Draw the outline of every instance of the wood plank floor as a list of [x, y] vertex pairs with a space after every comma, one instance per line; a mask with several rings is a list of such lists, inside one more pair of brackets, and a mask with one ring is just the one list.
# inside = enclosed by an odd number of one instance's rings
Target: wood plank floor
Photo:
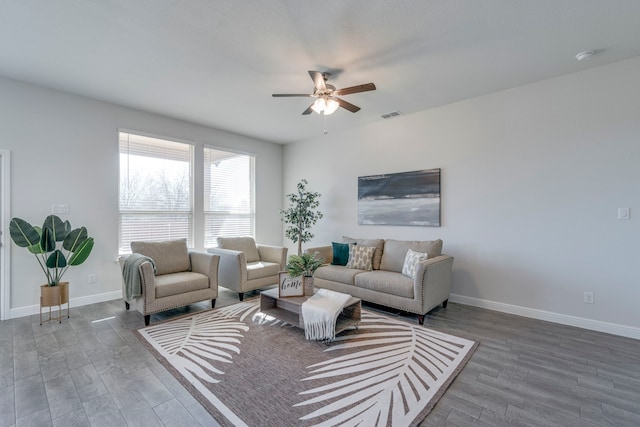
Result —
[[[478, 341], [480, 345], [465, 368], [421, 425], [480, 426], [522, 425], [527, 426], [640, 426], [640, 341], [496, 312], [458, 304], [450, 303], [446, 309], [437, 308], [424, 319], [427, 327]], [[71, 308], [71, 318], [59, 324], [54, 322], [39, 326], [38, 315], [0, 322], [0, 426], [214, 426], [219, 425], [178, 382], [143, 346], [131, 331], [144, 325], [142, 316], [134, 311], [126, 311], [121, 300]], [[152, 317], [152, 322], [207, 308], [206, 302]], [[221, 289], [217, 307], [237, 302], [236, 294]]]

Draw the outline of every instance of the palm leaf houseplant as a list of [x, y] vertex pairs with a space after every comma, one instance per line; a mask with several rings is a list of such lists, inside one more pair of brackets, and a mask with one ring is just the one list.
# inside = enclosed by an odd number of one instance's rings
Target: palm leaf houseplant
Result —
[[309, 296], [313, 295], [313, 291], [314, 283], [313, 276], [317, 268], [321, 266], [324, 262], [324, 259], [318, 257], [318, 251], [312, 254], [306, 253], [299, 255], [293, 255], [289, 256], [286, 268], [289, 276], [294, 277], [303, 276], [304, 290], [304, 295]]
[[[68, 316], [68, 282], [63, 282], [62, 278], [70, 267], [82, 264], [89, 256], [94, 245], [94, 239], [88, 236], [87, 228], [83, 227], [72, 229], [69, 221], [62, 221], [57, 215], [50, 215], [45, 218], [42, 227], [34, 226], [21, 218], [12, 218], [9, 226], [11, 239], [18, 247], [24, 247], [35, 256], [38, 263], [45, 276], [46, 282], [41, 288], [41, 314], [40, 321], [42, 325], [42, 307], [60, 306], [67, 303], [67, 318]], [[56, 320], [61, 320], [61, 310], [59, 316]], [[51, 308], [48, 315], [51, 321]]]

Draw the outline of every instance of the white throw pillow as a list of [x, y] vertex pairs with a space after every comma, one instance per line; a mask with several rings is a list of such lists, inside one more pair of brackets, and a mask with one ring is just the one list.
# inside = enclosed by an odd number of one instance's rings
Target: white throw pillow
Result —
[[415, 280], [415, 276], [418, 263], [427, 259], [428, 259], [428, 253], [424, 253], [415, 251], [411, 249], [408, 249], [407, 253], [406, 253], [402, 270], [402, 274], [411, 278]]
[[374, 253], [376, 249], [375, 247], [370, 247], [355, 245], [350, 245], [349, 260], [345, 268], [367, 270], [369, 271], [372, 270], [372, 261]]

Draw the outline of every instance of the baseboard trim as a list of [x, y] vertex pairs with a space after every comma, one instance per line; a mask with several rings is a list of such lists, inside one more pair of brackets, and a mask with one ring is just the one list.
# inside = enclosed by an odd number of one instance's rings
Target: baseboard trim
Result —
[[[118, 299], [122, 298], [122, 290], [104, 293], [69, 299], [71, 300], [69, 305], [71, 309], [81, 306]], [[39, 314], [40, 310], [39, 304], [35, 305], [13, 308], [9, 312], [9, 318], [17, 318]]]
[[488, 300], [481, 299], [455, 294], [451, 294], [449, 298], [451, 302], [463, 304], [526, 317], [592, 330], [635, 339], [640, 339], [640, 328], [633, 327], [590, 319], [519, 306]]

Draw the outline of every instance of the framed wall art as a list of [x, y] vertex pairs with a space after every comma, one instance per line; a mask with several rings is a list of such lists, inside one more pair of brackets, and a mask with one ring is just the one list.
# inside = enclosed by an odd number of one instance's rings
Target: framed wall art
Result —
[[285, 297], [304, 296], [304, 291], [303, 276], [291, 277], [288, 272], [280, 272], [279, 276], [278, 297], [281, 298]]
[[440, 227], [440, 169], [425, 170], [397, 173], [363, 176], [358, 178], [358, 224], [363, 225], [431, 226]]

